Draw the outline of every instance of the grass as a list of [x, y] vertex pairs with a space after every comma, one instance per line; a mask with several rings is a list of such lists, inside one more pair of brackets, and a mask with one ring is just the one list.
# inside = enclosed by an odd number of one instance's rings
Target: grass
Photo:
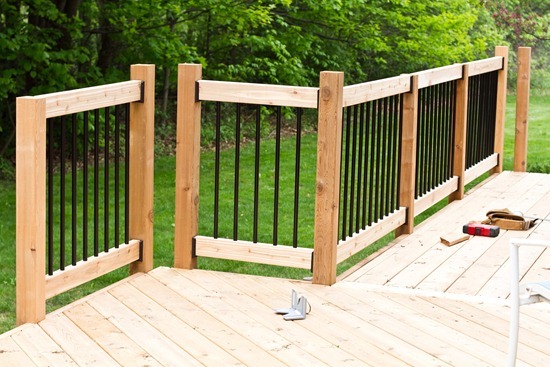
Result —
[[[2, 288], [0, 300], [0, 333], [15, 327], [15, 184], [10, 181], [3, 181], [0, 185], [0, 257], [0, 284]], [[173, 262], [175, 159], [171, 155], [155, 159], [155, 221], [154, 230], [155, 252], [154, 266], [171, 266]], [[528, 157], [528, 170], [550, 173], [550, 152], [548, 148], [550, 119], [550, 96], [531, 96]], [[302, 138], [302, 152], [300, 187], [300, 219], [298, 237], [298, 246], [311, 247], [313, 235], [313, 199], [315, 188], [315, 158], [316, 136], [309, 133]], [[281, 172], [289, 172], [281, 182], [282, 187], [279, 238], [280, 244], [292, 244], [292, 223], [295, 138], [285, 138], [282, 148]], [[311, 275], [308, 270], [294, 269], [232, 261], [203, 258], [199, 260], [199, 268], [293, 278], [297, 279]], [[201, 208], [199, 233], [210, 236], [213, 230], [211, 214], [214, 200], [207, 193], [213, 192], [213, 151], [207, 151], [202, 154], [201, 171]], [[260, 210], [264, 213], [260, 219], [259, 241], [270, 242], [272, 238], [272, 224], [273, 210], [270, 203], [273, 199], [273, 157], [260, 165], [262, 195], [260, 199]], [[48, 312], [125, 277], [128, 271], [120, 269], [47, 301]], [[219, 179], [225, 189], [220, 197], [220, 208], [222, 212], [220, 224], [220, 235], [232, 238], [233, 218], [232, 199], [233, 177], [226, 173]], [[250, 240], [252, 235], [253, 201], [248, 193], [252, 191], [250, 181], [242, 184], [240, 194], [244, 201], [239, 208], [239, 238]], [[513, 160], [515, 97], [509, 96], [507, 103], [504, 169], [513, 170]], [[338, 266], [338, 273], [341, 273], [393, 239], [393, 235], [389, 234], [370, 247], [355, 255]], [[245, 178], [253, 173], [254, 161], [254, 145], [247, 145], [242, 148], [241, 175]], [[232, 169], [234, 150], [228, 149], [222, 152], [222, 166]], [[444, 200], [416, 218], [415, 222], [419, 223], [447, 204]], [[275, 149], [273, 139], [263, 139], [260, 147], [268, 158]]]

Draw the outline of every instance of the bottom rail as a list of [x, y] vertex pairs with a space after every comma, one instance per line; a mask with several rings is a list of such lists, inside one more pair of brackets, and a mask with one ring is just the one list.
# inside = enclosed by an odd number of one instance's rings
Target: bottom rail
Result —
[[141, 241], [137, 240], [132, 240], [127, 244], [123, 244], [116, 248], [112, 249], [108, 252], [103, 252], [94, 257], [89, 258], [85, 261], [80, 261], [74, 266], [68, 266], [63, 270], [59, 270], [50, 276], [46, 276], [46, 300], [68, 290], [92, 280], [100, 276], [141, 259]]
[[243, 261], [272, 265], [285, 266], [306, 269], [310, 269], [313, 249], [309, 248], [294, 248], [290, 246], [279, 245], [275, 246], [271, 244], [247, 242], [248, 241], [236, 241], [229, 239], [225, 239], [200, 236], [195, 236], [195, 252], [197, 256]]
[[352, 237], [348, 237], [345, 241], [340, 241], [337, 250], [337, 263], [340, 263], [373, 243], [402, 225], [406, 223], [406, 216], [407, 208], [402, 207], [365, 229], [360, 231]]

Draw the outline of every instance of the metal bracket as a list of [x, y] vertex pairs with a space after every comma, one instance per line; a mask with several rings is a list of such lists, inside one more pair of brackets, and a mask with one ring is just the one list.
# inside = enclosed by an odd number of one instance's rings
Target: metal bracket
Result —
[[195, 258], [197, 257], [196, 250], [196, 239], [194, 236], [192, 239], [192, 257]]
[[307, 307], [308, 303], [306, 297], [302, 296], [298, 297], [296, 290], [292, 290], [291, 297], [291, 308], [279, 308], [274, 310], [278, 314], [283, 314], [283, 318], [287, 321], [300, 320], [305, 319], [307, 314]]
[[145, 89], [145, 81], [141, 81], [140, 88], [140, 100], [137, 102], [144, 103]]
[[199, 93], [199, 87], [200, 89], [199, 81], [195, 81], [195, 103], [196, 103], [200, 102]]
[[143, 262], [143, 240], [140, 240], [139, 243], [139, 256], [138, 261]]

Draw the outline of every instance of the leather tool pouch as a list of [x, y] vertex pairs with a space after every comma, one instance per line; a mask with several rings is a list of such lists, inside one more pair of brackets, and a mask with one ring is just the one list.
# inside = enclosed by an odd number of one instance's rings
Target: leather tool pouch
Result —
[[535, 225], [536, 220], [526, 219], [523, 216], [515, 214], [508, 209], [494, 209], [496, 210], [491, 210], [486, 214], [488, 218], [481, 223], [485, 224], [489, 224], [498, 226], [502, 229], [507, 230], [527, 230]]

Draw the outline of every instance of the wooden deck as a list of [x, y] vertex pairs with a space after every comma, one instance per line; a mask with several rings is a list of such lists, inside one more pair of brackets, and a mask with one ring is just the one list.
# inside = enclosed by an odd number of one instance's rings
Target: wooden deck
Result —
[[[550, 217], [550, 175], [504, 173], [429, 219], [412, 236], [402, 237], [332, 287], [312, 285], [308, 282], [197, 270], [193, 271], [158, 268], [146, 274], [138, 274], [50, 314], [39, 325], [27, 324], [0, 336], [0, 366], [341, 366], [503, 366], [507, 357], [508, 309], [506, 299], [508, 292], [507, 239], [514, 236], [549, 237], [550, 222], [540, 222], [535, 228], [525, 232], [505, 232], [495, 239], [475, 237], [464, 243], [450, 247], [441, 246], [438, 240], [442, 232], [457, 230], [469, 219], [482, 219], [488, 209], [507, 207], [530, 216]], [[550, 366], [550, 304], [538, 304], [522, 307], [518, 366]], [[526, 250], [520, 254], [526, 279], [550, 278], [550, 252]], [[274, 308], [289, 307], [292, 288], [306, 296], [311, 306], [311, 311], [305, 320], [289, 322], [273, 312]]]

